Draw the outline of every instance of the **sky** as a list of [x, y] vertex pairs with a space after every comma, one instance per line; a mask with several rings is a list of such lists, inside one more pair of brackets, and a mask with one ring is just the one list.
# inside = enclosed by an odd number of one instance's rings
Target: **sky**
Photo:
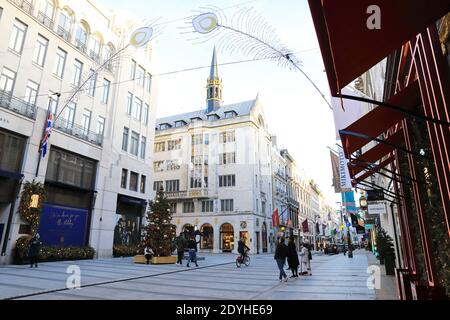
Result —
[[[295, 158], [299, 167], [304, 168], [306, 174], [318, 184], [330, 205], [335, 206], [341, 195], [334, 194], [330, 156], [327, 146], [335, 148], [335, 132], [332, 112], [321, 96], [301, 73], [281, 66], [274, 61], [262, 60], [219, 67], [219, 74], [223, 81], [223, 94], [224, 104], [252, 100], [259, 94], [270, 132], [277, 136], [278, 146], [287, 148]], [[156, 24], [162, 24], [162, 28], [158, 27], [160, 34], [153, 39], [153, 75], [189, 68], [210, 65], [214, 45], [218, 38], [201, 43], [190, 40], [200, 35], [189, 32], [190, 20], [186, 18], [198, 13], [211, 11], [203, 8], [213, 5], [220, 8], [229, 8], [222, 11], [229, 21], [236, 11], [243, 7], [253, 7], [275, 30], [281, 40], [302, 62], [301, 68], [314, 82], [329, 100], [329, 89], [321, 55], [307, 0], [216, 0], [212, 1], [196, 0], [102, 0], [103, 5], [112, 10], [128, 10], [142, 20], [151, 20], [159, 18]], [[197, 110], [206, 107], [206, 80], [209, 74], [209, 68], [199, 70], [158, 76], [154, 78], [157, 83], [157, 118]], [[246, 56], [237, 50], [233, 51], [218, 51], [218, 64], [251, 59], [254, 56]]]

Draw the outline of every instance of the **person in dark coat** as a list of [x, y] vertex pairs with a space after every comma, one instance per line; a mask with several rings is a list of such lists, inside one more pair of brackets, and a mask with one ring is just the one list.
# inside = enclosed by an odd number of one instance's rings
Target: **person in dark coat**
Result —
[[178, 264], [182, 265], [183, 264], [182, 262], [184, 255], [184, 251], [187, 246], [187, 241], [185, 237], [183, 232], [182, 231], [178, 237], [177, 237], [175, 241], [176, 243], [178, 260], [177, 263]]
[[286, 258], [288, 254], [288, 249], [284, 242], [285, 242], [285, 238], [281, 237], [279, 242], [276, 248], [274, 259], [275, 259], [280, 272], [279, 277], [280, 283], [284, 277], [285, 281], [289, 280], [284, 270], [284, 266], [286, 262]]
[[244, 243], [244, 239], [243, 238], [239, 238], [241, 239], [238, 242], [238, 252], [240, 255], [240, 261], [243, 262], [246, 255], [246, 251], [250, 250], [250, 248]]
[[290, 268], [292, 272], [292, 276], [290, 277], [298, 277], [299, 258], [298, 257], [297, 251], [294, 240], [295, 240], [293, 236], [292, 235], [289, 239], [288, 246], [288, 252], [287, 259], [289, 267]]
[[195, 238], [193, 235], [188, 242], [187, 246], [189, 250], [189, 259], [187, 265], [187, 267], [189, 267], [189, 263], [192, 262], [194, 262], [196, 266], [197, 267], [198, 267], [196, 254], [197, 250], [197, 244], [201, 241], [197, 242], [196, 243]]
[[38, 263], [39, 255], [41, 249], [42, 243], [40, 240], [40, 235], [37, 233], [30, 241], [30, 246], [28, 254], [28, 256], [30, 259], [30, 267], [32, 268], [34, 264], [36, 268], [38, 267]]

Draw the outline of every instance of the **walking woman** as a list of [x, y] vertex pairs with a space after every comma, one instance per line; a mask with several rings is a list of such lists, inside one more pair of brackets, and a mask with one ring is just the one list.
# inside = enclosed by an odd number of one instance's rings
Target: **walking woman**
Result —
[[279, 277], [280, 283], [284, 277], [285, 281], [289, 280], [284, 270], [284, 266], [286, 262], [287, 252], [288, 251], [287, 247], [284, 242], [285, 242], [285, 238], [283, 237], [282, 236], [276, 248], [274, 259], [275, 259], [280, 272]]
[[302, 266], [301, 271], [301, 275], [311, 275], [309, 271], [310, 270], [309, 255], [308, 243], [303, 243], [303, 246], [300, 253]]
[[296, 246], [294, 240], [296, 239], [292, 236], [290, 236], [288, 244], [288, 254], [287, 259], [290, 270], [291, 268], [292, 274], [291, 278], [294, 277], [298, 277], [298, 271], [299, 261]]
[[30, 267], [32, 268], [34, 264], [36, 268], [38, 267], [38, 263], [39, 255], [41, 249], [42, 243], [40, 240], [40, 236], [38, 232], [30, 241], [30, 246], [28, 254], [28, 256], [30, 259]]

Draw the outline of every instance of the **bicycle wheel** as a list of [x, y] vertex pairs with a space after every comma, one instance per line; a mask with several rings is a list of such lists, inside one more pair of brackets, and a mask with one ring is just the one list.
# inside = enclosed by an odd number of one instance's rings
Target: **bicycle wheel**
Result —
[[251, 265], [250, 264], [250, 257], [248, 256], [246, 256], [244, 260], [244, 264], [247, 266]]
[[241, 267], [241, 263], [239, 257], [237, 257], [236, 260], [236, 265], [239, 269]]

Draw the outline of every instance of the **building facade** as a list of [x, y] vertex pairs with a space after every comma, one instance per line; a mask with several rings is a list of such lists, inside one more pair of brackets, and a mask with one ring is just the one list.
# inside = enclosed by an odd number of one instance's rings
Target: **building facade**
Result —
[[[95, 1], [48, 0], [30, 1], [9, 0], [0, 2], [0, 29], [4, 31], [0, 36], [0, 160], [0, 221], [1, 263], [10, 263], [16, 239], [29, 233], [29, 227], [17, 212], [22, 184], [33, 179], [44, 184], [47, 195], [40, 219], [39, 231], [45, 245], [62, 246], [92, 246], [100, 257], [111, 257], [113, 244], [129, 246], [140, 241], [140, 228], [148, 200], [154, 194], [148, 183], [152, 180], [151, 155], [154, 133], [155, 107], [151, 98], [151, 45], [138, 49], [130, 47], [110, 63], [104, 63], [126, 45], [134, 21], [120, 18]], [[53, 115], [54, 122], [46, 157], [40, 157], [39, 150], [49, 112]], [[63, 228], [53, 217], [58, 216], [64, 225], [69, 214], [76, 218], [71, 231]], [[88, 82], [84, 81], [92, 74], [96, 75]], [[82, 92], [74, 94], [82, 86]]]
[[207, 81], [207, 107], [198, 111], [157, 119], [154, 149], [155, 156], [153, 164], [155, 179], [153, 189], [158, 190], [162, 187], [171, 203], [174, 223], [178, 233], [200, 231], [202, 235], [199, 247], [200, 252], [237, 252], [237, 242], [241, 237], [251, 249], [252, 254], [269, 252], [273, 250], [274, 236], [271, 223], [272, 197], [271, 164], [270, 160], [271, 142], [263, 110], [259, 98], [249, 101], [226, 105], [222, 104], [222, 83], [218, 73], [216, 53], [214, 49], [210, 75]]

